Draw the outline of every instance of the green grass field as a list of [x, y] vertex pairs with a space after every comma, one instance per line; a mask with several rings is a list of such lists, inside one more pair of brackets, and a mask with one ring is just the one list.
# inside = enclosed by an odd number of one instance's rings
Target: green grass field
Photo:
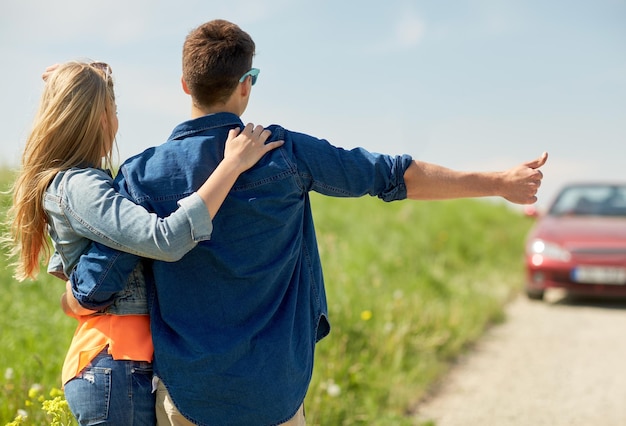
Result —
[[[308, 425], [415, 425], [409, 414], [412, 406], [446, 370], [449, 362], [469, 347], [489, 325], [503, 320], [503, 306], [521, 287], [523, 274], [522, 263], [523, 239], [531, 223], [519, 213], [502, 204], [473, 200], [384, 203], [376, 199], [330, 199], [313, 194], [312, 202], [324, 268], [332, 331], [318, 346], [313, 382], [305, 404]], [[25, 424], [39, 425], [52, 423], [42, 412], [40, 400], [53, 398], [48, 394], [60, 385], [60, 368], [73, 332], [74, 320], [63, 315], [58, 303], [65, 284], [41, 272], [38, 282], [17, 283], [11, 277], [9, 262], [2, 255], [0, 306], [0, 425], [12, 421], [20, 409], [29, 416]], [[10, 201], [5, 195], [1, 200], [3, 216]]]

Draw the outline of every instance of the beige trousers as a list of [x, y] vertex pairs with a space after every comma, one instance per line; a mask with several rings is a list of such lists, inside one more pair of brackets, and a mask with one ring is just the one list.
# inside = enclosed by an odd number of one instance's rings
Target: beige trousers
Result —
[[[156, 393], [156, 408], [157, 426], [194, 426], [194, 424], [185, 418], [178, 410], [173, 403], [167, 390], [162, 381], [157, 380]], [[306, 426], [303, 406], [300, 406], [299, 410], [293, 418], [282, 424], [279, 426]]]

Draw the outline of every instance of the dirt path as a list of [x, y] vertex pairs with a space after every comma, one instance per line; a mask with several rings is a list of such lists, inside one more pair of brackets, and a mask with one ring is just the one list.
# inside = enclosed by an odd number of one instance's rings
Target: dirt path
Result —
[[438, 426], [583, 426], [626, 426], [626, 301], [615, 302], [564, 297], [562, 293], [549, 293], [547, 302], [531, 302], [521, 296], [508, 307], [507, 322], [490, 330], [472, 352], [458, 362], [433, 396], [417, 407], [417, 419], [421, 421], [431, 420]]

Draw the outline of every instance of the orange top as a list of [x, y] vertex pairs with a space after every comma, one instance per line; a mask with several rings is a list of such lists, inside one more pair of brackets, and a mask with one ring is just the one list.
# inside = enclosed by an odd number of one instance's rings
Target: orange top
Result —
[[149, 317], [145, 315], [91, 315], [77, 317], [79, 323], [75, 332], [63, 365], [62, 376], [63, 385], [80, 373], [104, 348], [108, 346], [108, 353], [116, 360], [152, 361], [153, 355], [153, 347], [150, 329]]

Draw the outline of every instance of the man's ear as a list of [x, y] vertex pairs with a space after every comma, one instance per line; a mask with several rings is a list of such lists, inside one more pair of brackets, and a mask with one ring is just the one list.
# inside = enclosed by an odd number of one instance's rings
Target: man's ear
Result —
[[248, 97], [251, 91], [252, 86], [250, 82], [251, 78], [247, 78], [243, 83], [239, 83], [238, 86], [239, 91], [240, 95], [244, 98]]
[[188, 95], [190, 95], [191, 94], [186, 82], [184, 79], [184, 77], [181, 77], [181, 83], [183, 91]]

